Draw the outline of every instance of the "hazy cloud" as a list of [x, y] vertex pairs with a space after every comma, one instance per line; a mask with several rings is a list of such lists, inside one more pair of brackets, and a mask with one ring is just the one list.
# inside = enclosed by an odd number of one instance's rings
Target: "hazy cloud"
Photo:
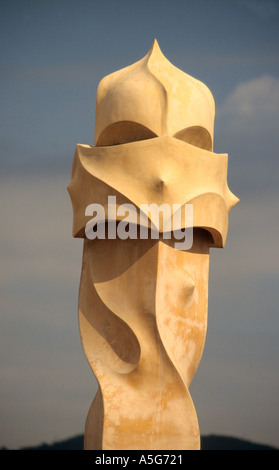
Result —
[[278, 181], [279, 161], [278, 157], [279, 139], [278, 127], [279, 117], [279, 78], [269, 75], [264, 75], [241, 83], [235, 87], [220, 106], [216, 110], [216, 140], [218, 152], [227, 152], [229, 156], [229, 176], [232, 190], [241, 198], [262, 198], [268, 192], [278, 196]]
[[236, 88], [227, 98], [219, 111], [222, 116], [227, 116], [233, 119], [234, 124], [242, 125], [244, 121], [246, 125], [249, 124], [261, 123], [261, 127], [265, 127], [267, 123], [272, 124], [272, 120], [278, 129], [279, 111], [279, 78], [267, 75], [239, 84]]

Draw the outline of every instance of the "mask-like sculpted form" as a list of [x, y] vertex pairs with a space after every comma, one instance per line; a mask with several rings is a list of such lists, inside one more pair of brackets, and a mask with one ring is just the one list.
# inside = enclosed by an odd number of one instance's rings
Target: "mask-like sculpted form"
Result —
[[[238, 200], [227, 187], [227, 155], [213, 153], [214, 99], [206, 86], [173, 66], [163, 55], [155, 41], [149, 53], [140, 61], [106, 77], [99, 84], [96, 103], [95, 146], [77, 145], [69, 188], [74, 213], [73, 236], [84, 238], [84, 248], [79, 300], [79, 320], [82, 344], [87, 358], [99, 384], [99, 389], [89, 411], [85, 428], [85, 449], [121, 450], [126, 449], [154, 450], [200, 449], [200, 433], [195, 409], [188, 389], [202, 356], [207, 326], [209, 248], [225, 246], [228, 224], [228, 213]], [[115, 211], [113, 216], [108, 200], [113, 195], [117, 208], [124, 204], [133, 204], [138, 210], [135, 223], [140, 225], [139, 208], [143, 204], [193, 205], [193, 247], [187, 251], [174, 249], [174, 237], [165, 240], [161, 218], [158, 223], [159, 239], [87, 239], [85, 229], [88, 219], [86, 207], [95, 202], [104, 208], [105, 222], [123, 220], [123, 214]]]

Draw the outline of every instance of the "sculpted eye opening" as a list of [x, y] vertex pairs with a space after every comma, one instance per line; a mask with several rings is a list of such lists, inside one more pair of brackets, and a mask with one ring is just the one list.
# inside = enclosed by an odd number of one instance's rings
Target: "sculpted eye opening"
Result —
[[213, 144], [212, 139], [209, 133], [205, 128], [198, 126], [193, 126], [186, 129], [184, 129], [178, 132], [174, 135], [174, 137], [185, 142], [187, 142], [194, 146], [198, 147], [205, 150], [212, 151], [213, 149]]
[[150, 139], [157, 137], [157, 135], [149, 129], [143, 125], [135, 122], [125, 121], [121, 121], [109, 125], [108, 127], [103, 130], [98, 139], [96, 146], [109, 146]]

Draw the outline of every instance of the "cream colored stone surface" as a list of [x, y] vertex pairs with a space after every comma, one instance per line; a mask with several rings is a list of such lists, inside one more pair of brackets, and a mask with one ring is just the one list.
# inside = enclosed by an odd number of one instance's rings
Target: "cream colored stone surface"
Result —
[[[238, 200], [230, 191], [227, 184], [227, 154], [213, 154], [214, 99], [206, 86], [173, 66], [163, 55], [156, 40], [149, 53], [140, 61], [104, 78], [98, 87], [96, 109], [95, 146], [77, 145], [73, 165], [71, 182], [68, 187], [73, 207], [73, 236], [85, 238], [79, 298], [79, 323], [82, 343], [86, 357], [99, 383], [99, 390], [89, 411], [85, 427], [84, 449], [122, 450], [127, 449], [150, 450], [200, 449], [199, 426], [194, 406], [188, 389], [202, 356], [207, 326], [209, 247], [224, 247], [228, 228], [228, 213]], [[84, 210], [91, 203], [102, 204], [109, 222], [108, 196], [115, 196], [117, 204], [132, 203], [138, 209], [136, 222], [140, 224], [139, 209], [141, 204], [194, 204], [194, 246], [188, 251], [174, 249], [174, 239], [164, 240], [163, 227], [159, 222], [160, 239], [90, 240], [85, 237], [85, 226], [88, 220]]]

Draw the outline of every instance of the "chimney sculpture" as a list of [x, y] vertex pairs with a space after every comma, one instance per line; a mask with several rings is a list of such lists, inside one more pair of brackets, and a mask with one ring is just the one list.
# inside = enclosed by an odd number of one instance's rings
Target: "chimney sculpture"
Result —
[[[81, 339], [85, 354], [99, 384], [99, 389], [89, 411], [85, 426], [84, 450], [198, 450], [200, 446], [199, 426], [189, 387], [202, 356], [207, 326], [209, 247], [224, 247], [228, 228], [228, 213], [238, 200], [230, 191], [227, 184], [227, 154], [213, 154], [213, 134], [215, 109], [213, 97], [205, 85], [176, 68], [163, 56], [156, 39], [149, 53], [137, 63], [107, 76], [100, 82], [97, 93], [95, 131], [95, 146], [77, 145], [72, 170], [72, 179], [68, 188], [73, 208], [73, 237], [85, 238], [79, 296], [79, 323]], [[193, 205], [193, 244], [186, 249], [175, 248], [175, 209], [186, 205]], [[147, 208], [152, 204], [171, 207], [171, 229], [166, 237], [161, 217], [155, 224], [158, 236], [152, 237], [153, 221]], [[123, 222], [132, 224], [126, 237], [120, 237], [117, 227]], [[139, 237], [143, 219], [148, 230], [148, 237]], [[183, 217], [181, 229], [189, 227]], [[143, 211], [147, 219], [139, 218]], [[97, 207], [104, 209], [98, 213]]]

